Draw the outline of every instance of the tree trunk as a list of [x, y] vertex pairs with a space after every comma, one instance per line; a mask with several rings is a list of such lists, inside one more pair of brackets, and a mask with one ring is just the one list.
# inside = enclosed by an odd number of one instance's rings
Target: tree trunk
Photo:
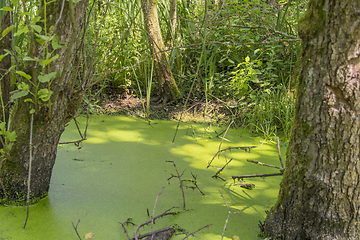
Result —
[[359, 80], [360, 72], [360, 30], [359, 17], [360, 1], [348, 0], [310, 0], [307, 12], [299, 22], [299, 34], [302, 40], [302, 51], [299, 65], [303, 68], [299, 72], [296, 108], [291, 139], [287, 151], [287, 162], [277, 202], [268, 214], [265, 223], [265, 232], [270, 236], [285, 239], [360, 239], [359, 228], [359, 217], [360, 195], [359, 185], [360, 173], [359, 150], [360, 118], [359, 114], [360, 104]]
[[[83, 0], [74, 4], [74, 22], [77, 29], [74, 44], [71, 44], [72, 35], [74, 30], [71, 19], [71, 12], [69, 6], [69, 1], [65, 1], [64, 9], [60, 20], [55, 30], [55, 35], [59, 37], [59, 42], [65, 43], [63, 47], [54, 52], [60, 56], [50, 66], [50, 72], [59, 71], [65, 73], [64, 78], [60, 76], [54, 79], [51, 85], [51, 89], [54, 93], [51, 99], [52, 103], [51, 109], [44, 102], [40, 108], [34, 115], [34, 121], [32, 137], [33, 147], [33, 154], [31, 180], [31, 198], [35, 201], [47, 194], [49, 187], [52, 169], [55, 162], [57, 147], [60, 137], [65, 128], [65, 121], [70, 120], [69, 112], [74, 113], [68, 106], [71, 106], [77, 109], [80, 103], [81, 94], [71, 94], [71, 73], [80, 37], [81, 30], [86, 14], [86, 8], [89, 0]], [[27, 180], [29, 164], [29, 158], [30, 112], [29, 114], [30, 103], [21, 98], [16, 101], [11, 114], [11, 131], [16, 131], [18, 136], [10, 152], [10, 158], [4, 160], [0, 175], [3, 182], [10, 201], [24, 203], [26, 199]], [[59, 0], [49, 3], [46, 7], [46, 24], [49, 35], [58, 18], [63, 0]], [[42, 71], [41, 67], [38, 63], [35, 69], [36, 62], [32, 62], [27, 68], [27, 72], [34, 77], [31, 81], [36, 81], [38, 72]], [[37, 45], [32, 53], [33, 57], [37, 55], [42, 47], [41, 45]], [[44, 20], [44, 7], [40, 8], [40, 15]], [[49, 53], [53, 50], [51, 44], [49, 46]], [[44, 83], [42, 87], [46, 87], [48, 83]], [[0, 198], [4, 197], [0, 190]], [[70, 51], [69, 57], [66, 57], [68, 51]], [[66, 61], [68, 67], [64, 69]], [[73, 106], [75, 101], [78, 106]]]
[[165, 48], [160, 28], [158, 18], [156, 0], [141, 0], [144, 17], [145, 24], [148, 36], [148, 40], [150, 47], [150, 49], [154, 57], [154, 65], [155, 75], [157, 79], [159, 87], [160, 95], [164, 102], [175, 99], [180, 97], [180, 93], [177, 86], [171, 71], [167, 55], [165, 51]]

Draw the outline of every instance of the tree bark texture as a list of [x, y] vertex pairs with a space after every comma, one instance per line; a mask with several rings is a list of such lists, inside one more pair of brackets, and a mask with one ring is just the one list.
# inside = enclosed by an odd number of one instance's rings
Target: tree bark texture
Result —
[[301, 70], [299, 74], [296, 107], [291, 139], [287, 151], [286, 169], [280, 187], [279, 197], [275, 205], [268, 214], [265, 223], [265, 232], [270, 236], [285, 239], [360, 239], [359, 228], [360, 188], [359, 180], [360, 176], [359, 148], [360, 120], [359, 110], [360, 106], [359, 78], [360, 70], [360, 1], [352, 0], [310, 0], [307, 11], [299, 22], [299, 34], [302, 40], [302, 51], [300, 61]]
[[[77, 29], [74, 44], [70, 44], [72, 35], [74, 30], [71, 23], [71, 18], [69, 6], [69, 1], [65, 1], [63, 13], [54, 33], [59, 37], [59, 41], [64, 43], [63, 47], [54, 52], [59, 54], [59, 58], [50, 64], [50, 71], [65, 71], [65, 78], [57, 77], [51, 84], [51, 90], [55, 93], [58, 88], [58, 94], [52, 97], [52, 106], [50, 109], [44, 102], [40, 109], [34, 115], [33, 138], [33, 155], [31, 181], [31, 198], [36, 199], [46, 194], [49, 188], [50, 180], [53, 166], [55, 162], [57, 147], [60, 137], [65, 128], [65, 122], [71, 118], [69, 111], [73, 114], [77, 111], [70, 111], [69, 106], [78, 109], [80, 102], [81, 94], [73, 94], [71, 91], [71, 77], [72, 67], [75, 61], [75, 55], [81, 36], [83, 23], [85, 19], [88, 0], [83, 0], [74, 4], [74, 17], [75, 25]], [[5, 189], [10, 200], [20, 202], [25, 202], [27, 178], [29, 162], [29, 153], [30, 115], [29, 111], [30, 103], [26, 102], [22, 98], [17, 100], [12, 111], [11, 126], [10, 131], [16, 131], [18, 136], [16, 141], [10, 152], [10, 159], [4, 159], [0, 175], [5, 185]], [[59, 17], [61, 7], [63, 0], [58, 0], [47, 5], [46, 22], [49, 35], [51, 32], [51, 28]], [[41, 71], [39, 63], [35, 69], [35, 63], [31, 63], [28, 67], [26, 71], [33, 76], [33, 81], [36, 81], [36, 74]], [[37, 55], [42, 46], [37, 44], [33, 57]], [[40, 8], [40, 14], [44, 20], [44, 8]], [[64, 70], [65, 61], [68, 61], [68, 67]], [[67, 51], [71, 51], [71, 54], [66, 59]], [[49, 43], [49, 53], [53, 50]], [[0, 198], [4, 197], [0, 190]], [[73, 105], [77, 102], [77, 106]]]
[[162, 36], [158, 19], [156, 0], [141, 0], [142, 4], [142, 8], [144, 16], [145, 25], [148, 37], [148, 41], [150, 46], [150, 50], [154, 57], [154, 69], [157, 80], [159, 87], [160, 95], [164, 102], [175, 99], [181, 96], [177, 86], [174, 78], [171, 71], [166, 52]]

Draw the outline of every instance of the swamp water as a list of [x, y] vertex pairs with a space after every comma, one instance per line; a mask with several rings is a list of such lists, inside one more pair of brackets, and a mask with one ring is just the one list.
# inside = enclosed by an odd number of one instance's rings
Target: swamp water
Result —
[[[224, 196], [232, 214], [228, 221], [224, 239], [231, 239], [234, 235], [239, 236], [241, 240], [259, 239], [259, 220], [263, 221], [265, 217], [265, 210], [269, 210], [276, 200], [281, 176], [266, 178], [251, 178], [239, 183], [255, 184], [255, 188], [251, 190], [234, 185], [231, 175], [263, 174], [280, 172], [278, 170], [246, 162], [246, 159], [253, 159], [280, 167], [276, 143], [262, 143], [262, 139], [248, 136], [247, 131], [230, 129], [220, 148], [243, 146], [256, 146], [250, 153], [243, 150], [233, 150], [226, 153], [227, 160], [234, 158], [219, 176], [227, 181], [211, 178], [226, 162], [224, 153], [214, 159], [209, 169], [205, 168], [218, 150], [221, 139], [215, 136], [227, 127], [205, 124], [181, 123], [175, 142], [172, 142], [177, 122], [153, 120], [150, 125], [139, 118], [121, 116], [92, 116], [87, 134], [87, 140], [83, 142], [80, 150], [72, 144], [59, 146], [48, 197], [31, 207], [26, 230], [22, 230], [26, 214], [26, 207], [8, 207], [0, 206], [0, 240], [62, 240], [79, 239], [72, 225], [78, 224], [77, 230], [83, 240], [85, 234], [93, 231], [94, 235], [93, 239], [104, 240], [127, 239], [120, 222], [125, 222], [130, 217], [135, 226], [129, 224], [127, 228], [132, 238], [137, 225], [149, 220], [148, 213], [152, 215], [156, 198], [155, 216], [174, 206], [179, 207], [179, 214], [166, 216], [156, 220], [153, 226], [154, 230], [177, 224], [181, 228], [189, 232], [194, 232], [207, 225], [212, 225], [197, 232], [188, 239], [220, 239], [229, 212], [220, 191]], [[196, 189], [184, 189], [186, 202], [186, 211], [182, 210], [183, 200], [178, 178], [168, 179], [177, 173], [173, 164], [165, 161], [174, 161], [183, 180], [192, 180], [192, 174], [197, 176], [197, 184], [204, 196]], [[72, 122], [62, 136], [61, 142], [72, 141], [81, 139], [75, 126]], [[141, 234], [151, 231], [151, 225], [139, 230]], [[79, 118], [81, 128], [84, 129], [85, 118]], [[172, 239], [182, 239], [185, 235], [176, 235]], [[281, 148], [282, 156], [285, 157], [285, 148]], [[183, 183], [189, 186], [195, 186], [187, 182]]]

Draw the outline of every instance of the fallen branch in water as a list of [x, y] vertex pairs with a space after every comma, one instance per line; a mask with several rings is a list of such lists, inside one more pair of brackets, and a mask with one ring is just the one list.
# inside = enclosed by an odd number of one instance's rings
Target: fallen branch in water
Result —
[[76, 225], [76, 227], [72, 221], [72, 225], [79, 239], [81, 240], [81, 238], [77, 230], [78, 224], [80, 223], [80, 219], [78, 219], [78, 221]]
[[207, 227], [209, 227], [214, 224], [209, 224], [191, 233], [187, 234], [186, 235], [184, 238], [181, 239], [183, 240], [189, 237], [190, 236], [196, 236], [194, 234], [199, 231]]
[[233, 180], [238, 179], [246, 178], [257, 177], [265, 177], [276, 176], [284, 174], [281, 172], [282, 173], [278, 173], [264, 174], [260, 174], [246, 175], [232, 176], [232, 179], [235, 179]]
[[167, 179], [168, 181], [174, 177], [179, 179], [181, 191], [182, 191], [183, 203], [183, 207], [185, 210], [185, 198], [183, 186], [181, 178], [185, 171], [185, 169], [181, 175], [179, 174], [178, 170], [174, 161], [167, 161], [165, 162], [169, 162], [173, 163], [174, 166], [177, 173], [177, 176], [176, 176], [172, 174], [171, 173], [171, 177]]
[[211, 177], [215, 178], [218, 178], [218, 174], [220, 174], [224, 169], [233, 159], [232, 157], [227, 163], [226, 161], [226, 163], [222, 168], [218, 170], [214, 176]]
[[139, 239], [137, 235], [137, 231], [142, 227], [148, 224], [153, 222], [155, 220], [161, 217], [168, 215], [175, 215], [179, 213], [180, 212], [171, 212], [169, 211], [175, 208], [179, 208], [177, 207], [171, 207], [171, 208], [165, 211], [161, 214], [156, 216], [145, 222], [137, 226], [137, 227], [134, 233], [134, 239], [137, 240]]
[[245, 150], [246, 152], [249, 151], [249, 154], [252, 148], [256, 148], [256, 146], [248, 146], [244, 147], [229, 147], [225, 149], [218, 150], [216, 154], [213, 157], [209, 163], [207, 167], [208, 169], [215, 158], [217, 156], [222, 152], [225, 152], [225, 159], [226, 157], [226, 151], [230, 151], [234, 149], [236, 149]]

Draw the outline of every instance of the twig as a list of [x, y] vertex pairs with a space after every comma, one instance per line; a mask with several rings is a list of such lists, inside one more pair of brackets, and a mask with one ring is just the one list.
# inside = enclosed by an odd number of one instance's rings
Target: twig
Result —
[[218, 177], [218, 173], [219, 175], [221, 171], [222, 172], [225, 167], [234, 159], [232, 158], [227, 162], [226, 163], [221, 169], [219, 169], [213, 177], [213, 178], [217, 178]]
[[225, 222], [222, 234], [221, 240], [223, 239], [225, 232], [228, 221], [231, 214], [231, 212], [224, 196], [220, 191], [219, 189], [219, 191], [222, 197], [223, 198], [226, 205], [228, 211], [228, 215], [225, 221]]
[[246, 147], [229, 147], [225, 149], [219, 150], [214, 156], [209, 163], [207, 167], [208, 168], [209, 168], [211, 164], [217, 155], [224, 151], [225, 151], [225, 152], [229, 150], [231, 151], [232, 149], [236, 149], [245, 150], [247, 152], [248, 150], [250, 154], [250, 150], [253, 148], [256, 148], [256, 146], [248, 146]]
[[128, 218], [124, 223], [120, 222], [117, 222], [121, 224], [124, 229], [125, 232], [127, 236], [128, 240], [130, 240], [130, 235], [129, 237], [127, 229], [125, 225], [129, 224], [136, 225], [130, 221], [132, 221], [132, 218]]
[[76, 225], [76, 227], [72, 221], [72, 225], [79, 239], [81, 240], [81, 238], [77, 230], [78, 224], [80, 223], [80, 219], [78, 219], [78, 221]]
[[263, 174], [246, 175], [232, 176], [232, 179], [235, 179], [233, 180], [238, 179], [246, 178], [257, 177], [265, 177], [276, 176], [284, 174], [281, 172], [279, 173]]
[[283, 170], [283, 168], [268, 164], [263, 163], [256, 160], [253, 160], [247, 159], [247, 162], [251, 162], [259, 165], [264, 166], [275, 168], [282, 170]]
[[214, 224], [209, 224], [191, 233], [187, 234], [186, 235], [182, 240], [183, 240], [189, 237], [190, 236], [194, 236], [195, 233], [203, 229], [212, 225]]
[[154, 220], [161, 217], [168, 215], [174, 215], [180, 212], [168, 212], [172, 209], [177, 208], [179, 207], [171, 207], [171, 208], [167, 210], [161, 214], [154, 217], [152, 219], [145, 222], [137, 226], [137, 227], [134, 233], [134, 239], [137, 240], [138, 240], [137, 232], [141, 227], [146, 225], [150, 223]]
[[283, 171], [284, 169], [284, 165], [282, 160], [280, 148], [279, 137], [277, 137], [277, 145], [279, 158]]
[[[148, 233], [147, 233], [137, 236], [138, 239], [140, 239], [150, 236], [154, 235], [158, 233], [164, 232], [169, 230], [173, 230], [173, 228], [171, 227], [168, 227], [164, 228], [152, 231]], [[135, 240], [135, 238], [131, 238], [133, 239], [129, 239], [131, 240]]]
[[221, 150], [221, 146], [224, 139], [230, 127], [234, 122], [233, 119], [228, 126], [224, 134], [221, 139], [222, 139], [220, 144], [219, 147], [219, 152]]
[[[155, 213], [156, 206], [159, 196], [161, 195], [164, 188], [163, 186], [162, 188], [159, 192], [156, 198], [154, 203], [153, 210], [151, 218], [151, 231], [153, 232], [154, 217]], [[153, 239], [153, 234], [152, 237], [151, 239]]]
[[185, 171], [185, 169], [181, 175], [180, 176], [178, 170], [174, 161], [165, 161], [168, 162], [172, 162], [176, 170], [177, 174], [177, 176], [176, 176], [172, 174], [171, 173], [171, 177], [167, 179], [169, 181], [171, 178], [176, 177], [179, 179], [181, 191], [182, 191], [183, 201], [183, 207], [185, 210], [185, 197], [184, 193], [183, 186], [181, 178], [182, 174], [183, 175]]
[[204, 195], [205, 195], [200, 189], [197, 184], [197, 179], [196, 181], [197, 176], [192, 173], [191, 174], [193, 178], [192, 180], [183, 180], [181, 181], [185, 182], [187, 181], [192, 183], [193, 185], [194, 183], [194, 186], [190, 186], [184, 185], [186, 188], [190, 188], [194, 190], [197, 189], [198, 189], [201, 194]]
[[32, 147], [33, 149], [32, 142], [33, 124], [33, 118], [34, 120], [33, 114], [31, 114], [30, 125], [30, 131], [29, 148], [29, 160], [28, 173], [27, 198], [27, 212], [25, 222], [23, 228], [24, 230], [25, 228], [28, 220], [29, 214], [29, 207], [30, 191], [31, 177], [31, 173], [32, 155]]

